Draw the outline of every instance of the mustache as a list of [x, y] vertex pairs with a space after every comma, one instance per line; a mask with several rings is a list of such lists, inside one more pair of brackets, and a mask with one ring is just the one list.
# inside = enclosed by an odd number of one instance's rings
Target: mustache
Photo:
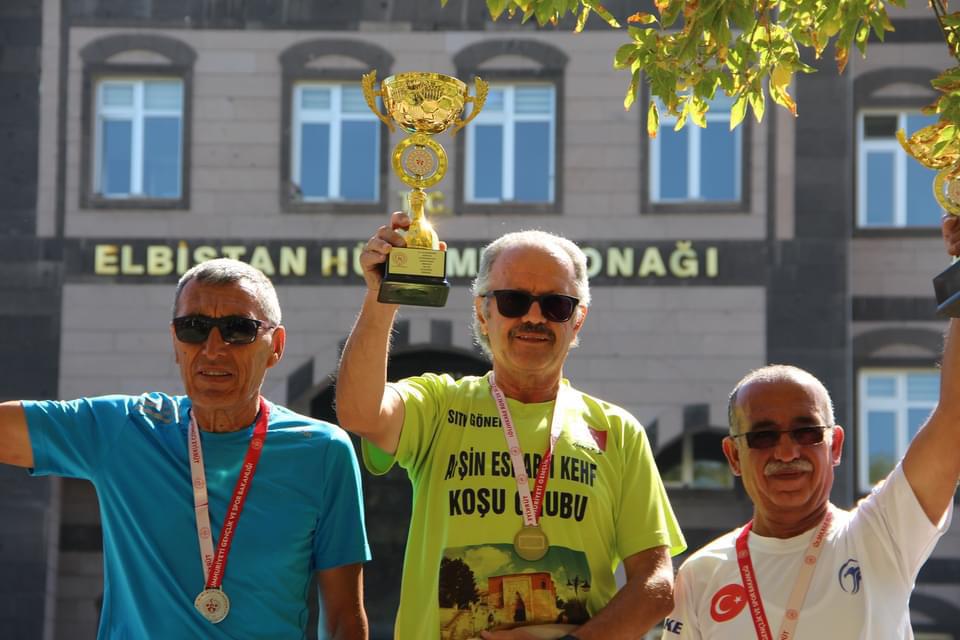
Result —
[[771, 461], [764, 467], [764, 475], [767, 476], [783, 473], [809, 472], [813, 471], [813, 464], [806, 460], [800, 459], [789, 462]]
[[544, 324], [525, 322], [513, 328], [509, 333], [510, 337], [515, 337], [518, 333], [535, 334], [540, 334], [553, 340], [555, 337], [555, 333]]

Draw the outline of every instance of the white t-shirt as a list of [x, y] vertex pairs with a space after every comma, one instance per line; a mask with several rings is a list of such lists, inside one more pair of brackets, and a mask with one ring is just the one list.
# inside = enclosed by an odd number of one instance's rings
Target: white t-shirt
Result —
[[[941, 535], [948, 529], [952, 514], [952, 503], [937, 527], [932, 525], [920, 506], [899, 464], [886, 481], [849, 512], [834, 508], [833, 521], [802, 608], [795, 636], [796, 640], [854, 640], [913, 639], [908, 604], [917, 573]], [[676, 581], [674, 610], [666, 620], [662, 640], [749, 640], [757, 637], [740, 574], [734, 547], [739, 528], [711, 542], [688, 558], [680, 568]], [[779, 631], [788, 597], [793, 589], [803, 555], [818, 527], [790, 539], [769, 538], [749, 533], [749, 550], [772, 636]]]

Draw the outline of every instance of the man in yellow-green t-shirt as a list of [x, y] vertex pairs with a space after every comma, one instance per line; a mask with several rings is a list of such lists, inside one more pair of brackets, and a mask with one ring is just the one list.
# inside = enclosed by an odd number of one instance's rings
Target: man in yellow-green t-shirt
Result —
[[[577, 391], [562, 376], [563, 364], [587, 316], [590, 295], [584, 253], [571, 241], [545, 232], [531, 231], [507, 234], [485, 248], [475, 283], [474, 334], [494, 364], [487, 376], [461, 378], [431, 374], [386, 384], [386, 363], [390, 331], [398, 307], [377, 302], [381, 265], [392, 247], [405, 245], [397, 230], [409, 225], [406, 214], [398, 213], [367, 244], [361, 258], [368, 289], [360, 315], [345, 347], [336, 390], [340, 425], [364, 437], [364, 462], [373, 473], [385, 473], [396, 461], [407, 470], [413, 484], [414, 500], [395, 635], [402, 640], [569, 638], [580, 640], [641, 635], [660, 621], [671, 609], [673, 578], [671, 557], [685, 548], [641, 425], [625, 410]], [[628, 580], [618, 592], [613, 571], [622, 561]]]

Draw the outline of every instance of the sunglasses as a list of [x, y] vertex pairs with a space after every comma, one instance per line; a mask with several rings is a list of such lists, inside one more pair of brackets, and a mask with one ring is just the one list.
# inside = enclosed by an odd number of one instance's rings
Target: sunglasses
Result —
[[529, 310], [533, 302], [537, 302], [544, 317], [553, 322], [562, 323], [568, 321], [573, 314], [579, 303], [579, 299], [571, 296], [555, 293], [535, 295], [519, 290], [503, 289], [484, 294], [484, 297], [494, 297], [496, 301], [498, 310], [501, 315], [508, 318], [518, 318], [524, 316]]
[[749, 448], [754, 449], [769, 449], [778, 445], [782, 434], [788, 434], [795, 443], [802, 446], [813, 446], [823, 442], [825, 430], [832, 427], [823, 425], [807, 426], [785, 430], [760, 430], [731, 435], [732, 438], [745, 437]]
[[172, 322], [177, 339], [184, 343], [195, 344], [201, 344], [205, 342], [213, 328], [217, 328], [223, 341], [230, 344], [250, 344], [257, 338], [260, 328], [270, 329], [274, 327], [256, 319], [233, 315], [214, 318], [202, 315], [190, 315], [174, 318]]

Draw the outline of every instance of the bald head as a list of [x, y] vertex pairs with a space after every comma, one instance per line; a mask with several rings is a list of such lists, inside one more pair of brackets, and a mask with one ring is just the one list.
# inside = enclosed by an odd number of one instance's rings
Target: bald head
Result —
[[736, 384], [729, 397], [728, 406], [728, 421], [730, 434], [742, 433], [742, 425], [738, 424], [737, 412], [738, 404], [738, 396], [743, 388], [753, 383], [793, 382], [800, 385], [809, 386], [820, 398], [822, 416], [827, 420], [828, 425], [834, 425], [834, 414], [832, 401], [827, 390], [821, 381], [806, 370], [790, 365], [774, 364], [756, 369], [748, 373]]

